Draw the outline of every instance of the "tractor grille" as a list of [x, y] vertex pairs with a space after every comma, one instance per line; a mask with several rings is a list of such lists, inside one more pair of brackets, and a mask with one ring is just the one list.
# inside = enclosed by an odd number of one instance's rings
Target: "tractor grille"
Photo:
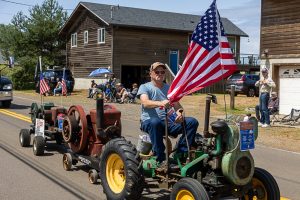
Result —
[[250, 176], [251, 170], [252, 169], [251, 162], [249, 158], [245, 156], [241, 157], [237, 162], [236, 169], [236, 173], [240, 179], [244, 179]]

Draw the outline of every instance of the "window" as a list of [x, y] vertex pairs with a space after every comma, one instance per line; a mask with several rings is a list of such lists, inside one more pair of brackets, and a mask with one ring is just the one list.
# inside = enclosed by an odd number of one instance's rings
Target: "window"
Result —
[[77, 33], [73, 33], [72, 35], [71, 33], [71, 47], [77, 47]]
[[88, 44], [88, 31], [84, 31], [84, 44]]
[[105, 43], [105, 28], [101, 28], [99, 29], [98, 30], [98, 43]]
[[227, 39], [228, 37], [228, 41], [230, 45], [232, 53], [235, 55], [236, 55], [236, 37], [234, 37], [228, 36]]

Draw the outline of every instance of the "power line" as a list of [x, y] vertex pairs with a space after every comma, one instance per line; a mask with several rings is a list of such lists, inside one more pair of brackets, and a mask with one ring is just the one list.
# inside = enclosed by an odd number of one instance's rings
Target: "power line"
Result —
[[[13, 1], [5, 0], [0, 0], [1, 1], [14, 4], [22, 5], [30, 7], [33, 7], [35, 5], [26, 4]], [[62, 9], [65, 10], [75, 10], [73, 9]]]
[[1, 1], [5, 2], [10, 3], [21, 5], [32, 7], [33, 5], [26, 4], [12, 1], [4, 0], [0, 0]]

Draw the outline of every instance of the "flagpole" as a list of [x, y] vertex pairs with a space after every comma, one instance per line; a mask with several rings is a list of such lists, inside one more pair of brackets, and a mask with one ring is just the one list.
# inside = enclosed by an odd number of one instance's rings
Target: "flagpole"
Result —
[[[41, 56], [39, 56], [39, 62], [38, 60], [40, 68], [40, 72], [42, 75], [42, 69]], [[41, 87], [40, 88], [40, 93], [41, 101], [41, 105], [43, 105], [43, 95], [41, 93]], [[41, 86], [41, 82], [40, 85]], [[41, 80], [40, 79], [40, 81], [41, 81]]]
[[[221, 29], [220, 20], [221, 20], [220, 16], [218, 12], [216, 1], [217, 0], [213, 0], [215, 1], [215, 10], [217, 21], [216, 19], [217, 23], [218, 40], [219, 42], [219, 51], [220, 59], [221, 57]], [[227, 119], [227, 110], [225, 94], [225, 90], [224, 85], [225, 87], [224, 74], [224, 67], [222, 63], [222, 59], [221, 58], [220, 60], [221, 69], [222, 75], [222, 81], [224, 102], [225, 115], [225, 119]]]

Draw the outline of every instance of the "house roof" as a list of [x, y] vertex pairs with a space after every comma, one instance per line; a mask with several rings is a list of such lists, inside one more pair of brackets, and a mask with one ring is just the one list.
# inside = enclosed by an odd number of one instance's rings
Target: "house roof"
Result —
[[[86, 2], [80, 2], [67, 21], [61, 30], [60, 34], [66, 31], [69, 26], [68, 24], [73, 21], [76, 21], [76, 17], [78, 16], [78, 12], [82, 11], [84, 7], [108, 25], [113, 25], [137, 27], [146, 28], [165, 29], [170, 30], [192, 32], [195, 28], [200, 19], [199, 15], [184, 14], [168, 12], [152, 10], [119, 6], [115, 6], [103, 4], [94, 3]], [[226, 18], [221, 18], [225, 30], [228, 35], [234, 35], [248, 37], [248, 35]]]

